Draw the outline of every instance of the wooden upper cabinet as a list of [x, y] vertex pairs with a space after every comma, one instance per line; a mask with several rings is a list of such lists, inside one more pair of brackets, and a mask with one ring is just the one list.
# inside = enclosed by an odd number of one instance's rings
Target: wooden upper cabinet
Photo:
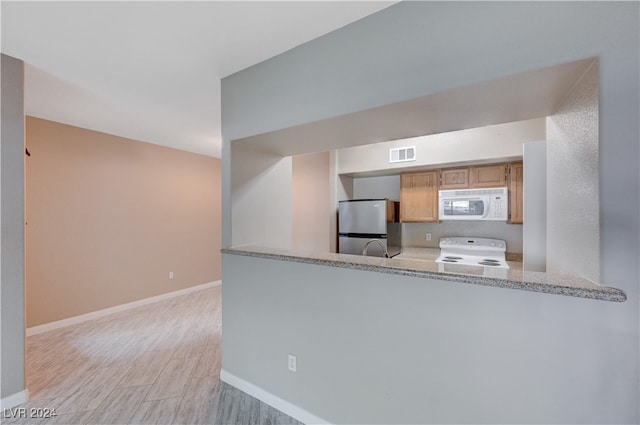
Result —
[[452, 169], [445, 169], [440, 171], [440, 190], [458, 189], [481, 188], [503, 187], [507, 186], [506, 177], [507, 172], [506, 163], [482, 166], [476, 166]]
[[428, 172], [406, 173], [401, 174], [400, 215], [400, 222], [438, 222], [438, 171], [430, 171]]
[[509, 218], [508, 222], [512, 224], [523, 224], [523, 162], [518, 162], [509, 164]]
[[440, 171], [440, 190], [460, 189], [464, 189], [469, 187], [469, 167], [454, 169], [446, 169]]
[[387, 217], [387, 221], [388, 223], [397, 222], [398, 220], [398, 202], [390, 201], [392, 200], [387, 200], [386, 203]]
[[400, 217], [400, 222], [438, 222], [438, 190], [509, 187], [509, 223], [516, 224], [523, 224], [523, 162], [506, 164], [506, 163], [439, 170], [435, 171], [405, 173], [401, 174]]
[[469, 187], [474, 188], [483, 188], [504, 187], [507, 185], [506, 178], [507, 171], [506, 164], [502, 163], [502, 164], [489, 165], [485, 166], [475, 166], [470, 168], [470, 183]]

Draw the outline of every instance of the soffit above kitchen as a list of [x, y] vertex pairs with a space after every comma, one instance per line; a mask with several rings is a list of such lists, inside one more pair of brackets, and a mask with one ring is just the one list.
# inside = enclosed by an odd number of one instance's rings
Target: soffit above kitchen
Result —
[[311, 153], [467, 129], [545, 117], [553, 115], [569, 91], [597, 59], [588, 58], [581, 60], [504, 77], [493, 81], [486, 81], [441, 92], [424, 95], [413, 99], [261, 134], [234, 140], [233, 142], [242, 144], [258, 150], [283, 156]]
[[387, 7], [396, 1], [300, 2], [163, 1], [157, 2], [21, 2], [1, 1], [2, 53], [24, 60], [26, 66], [25, 110], [28, 115], [89, 129], [211, 156], [220, 157], [221, 142], [220, 79]]

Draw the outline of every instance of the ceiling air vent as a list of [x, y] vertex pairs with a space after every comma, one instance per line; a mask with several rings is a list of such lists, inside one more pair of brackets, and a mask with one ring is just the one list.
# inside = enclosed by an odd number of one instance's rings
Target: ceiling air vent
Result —
[[389, 162], [394, 163], [412, 161], [416, 161], [416, 155], [415, 146], [409, 146], [411, 147], [393, 148], [389, 150]]

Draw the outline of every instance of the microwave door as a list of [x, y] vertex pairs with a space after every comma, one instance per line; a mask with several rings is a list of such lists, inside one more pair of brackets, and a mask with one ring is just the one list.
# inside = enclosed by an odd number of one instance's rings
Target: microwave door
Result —
[[489, 217], [491, 206], [491, 202], [488, 200], [483, 200], [482, 213], [481, 217], [483, 218], [481, 219], [486, 219]]
[[467, 200], [468, 204], [467, 215], [470, 217], [474, 217], [483, 218], [487, 212], [486, 204], [483, 198], [476, 198]]
[[469, 198], [465, 199], [444, 199], [442, 213], [444, 219], [460, 219], [481, 218], [485, 217], [488, 212], [483, 199], [481, 198]]

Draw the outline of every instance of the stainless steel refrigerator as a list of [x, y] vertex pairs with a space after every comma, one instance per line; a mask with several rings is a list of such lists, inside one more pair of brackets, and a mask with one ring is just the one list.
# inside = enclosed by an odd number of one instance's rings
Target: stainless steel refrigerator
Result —
[[385, 256], [385, 250], [390, 258], [400, 253], [401, 245], [401, 227], [397, 219], [398, 213], [398, 203], [387, 199], [360, 199], [360, 200], [339, 201], [339, 221], [338, 225], [339, 239], [339, 253], [362, 255], [366, 245], [368, 256]]

